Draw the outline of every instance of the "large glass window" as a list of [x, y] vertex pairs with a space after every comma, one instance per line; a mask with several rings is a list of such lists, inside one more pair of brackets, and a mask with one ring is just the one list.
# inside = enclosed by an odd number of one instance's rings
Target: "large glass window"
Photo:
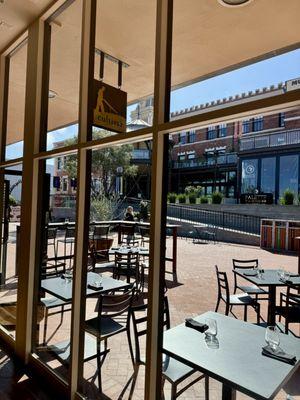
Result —
[[1, 170], [0, 175], [1, 194], [3, 203], [3, 209], [1, 247], [0, 274], [0, 325], [13, 337], [15, 337], [17, 322], [17, 303], [18, 278], [20, 259], [20, 249], [21, 245], [20, 238], [21, 202], [22, 178], [22, 165], [20, 164], [12, 167]]
[[[76, 240], [76, 196], [77, 157], [75, 153], [65, 156], [54, 157], [41, 161], [39, 167], [42, 174], [40, 185], [42, 195], [41, 206], [41, 223], [39, 227], [40, 254], [37, 268], [39, 289], [37, 295], [36, 324], [37, 330], [34, 336], [33, 351], [38, 355], [39, 359], [60, 376], [63, 380], [68, 381], [69, 375], [71, 328], [72, 298], [72, 279], [74, 271], [74, 259]], [[63, 167], [58, 169], [58, 159], [64, 159]], [[70, 182], [75, 179], [72, 189]]]
[[284, 191], [288, 189], [292, 191], [297, 195], [298, 191], [299, 182], [299, 167], [298, 169], [299, 161], [299, 155], [289, 155], [287, 156], [281, 156], [280, 159], [279, 185], [279, 195], [282, 196]]
[[261, 191], [265, 193], [270, 193], [275, 194], [276, 174], [276, 159], [275, 157], [272, 157], [268, 158], [262, 158], [261, 163]]
[[71, 5], [58, 15], [50, 22], [51, 30], [50, 62], [49, 83], [48, 108], [48, 119], [47, 150], [72, 144], [77, 141], [78, 129], [79, 97], [80, 64], [81, 44], [82, 6], [82, 0], [75, 0]]
[[258, 173], [258, 160], [256, 159], [250, 159], [248, 160], [243, 160], [242, 163], [242, 186], [241, 184], [242, 193], [252, 193], [257, 189]]

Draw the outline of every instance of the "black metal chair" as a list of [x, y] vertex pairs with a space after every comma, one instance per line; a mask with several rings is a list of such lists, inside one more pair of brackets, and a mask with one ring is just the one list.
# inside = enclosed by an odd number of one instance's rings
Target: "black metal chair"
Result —
[[145, 226], [141, 225], [139, 226], [138, 227], [141, 238], [141, 244], [142, 248], [145, 244], [150, 244], [150, 227]]
[[93, 236], [92, 236], [94, 241], [97, 240], [102, 239], [106, 239], [107, 241], [108, 237], [110, 228], [110, 225], [100, 225], [98, 226], [94, 226], [93, 232]]
[[139, 254], [136, 252], [129, 251], [125, 253], [120, 251], [115, 253], [115, 264], [113, 274], [114, 279], [120, 279], [121, 276], [125, 276], [128, 284], [130, 281], [133, 277], [136, 288], [138, 289], [141, 284], [143, 287], [143, 281], [142, 283], [141, 278], [139, 259]]
[[[299, 286], [294, 286], [296, 285], [289, 284], [287, 287], [286, 293], [280, 293], [280, 305], [276, 309], [276, 314], [279, 315], [279, 321], [281, 321], [282, 316], [285, 320], [284, 328], [287, 335], [289, 332], [289, 324], [294, 323], [300, 323], [300, 301]], [[294, 335], [298, 337], [300, 336]]]
[[218, 286], [218, 296], [215, 311], [217, 313], [219, 306], [221, 300], [225, 303], [225, 315], [229, 315], [229, 311], [234, 315], [231, 310], [233, 306], [244, 306], [244, 321], [247, 321], [247, 308], [250, 306], [254, 308], [257, 314], [257, 324], [259, 323], [260, 315], [260, 306], [258, 302], [246, 293], [244, 294], [238, 294], [230, 295], [229, 285], [226, 272], [220, 272], [217, 266], [215, 266], [217, 278]]
[[75, 244], [75, 238], [76, 232], [75, 227], [69, 227], [67, 226], [65, 230], [65, 233], [63, 238], [61, 239], [57, 239], [57, 248], [56, 253], [58, 256], [58, 247], [59, 243], [63, 243], [64, 247], [64, 257], [68, 256], [67, 255], [67, 246], [69, 243], [70, 247], [70, 251], [69, 255], [70, 257], [69, 266], [71, 266], [71, 262], [73, 255], [74, 257], [73, 250], [73, 244]]
[[135, 231], [135, 225], [133, 225], [121, 224], [119, 228], [120, 230], [121, 240], [121, 244], [133, 245], [138, 245], [139, 243], [139, 238], [136, 236]]
[[[71, 305], [72, 301], [65, 301], [58, 298], [54, 296], [47, 297], [40, 297], [40, 303], [43, 308], [45, 312], [44, 316], [43, 339], [42, 343], [46, 346], [46, 339], [48, 323], [48, 318], [54, 315], [61, 314], [61, 317], [59, 323], [52, 336], [54, 335], [63, 323], [63, 316], [65, 311], [71, 311], [71, 307], [69, 308], [65, 308], [66, 306]], [[43, 263], [41, 273], [41, 278], [44, 279], [55, 277], [65, 273], [66, 268], [65, 267], [65, 263], [59, 263], [55, 262], [54, 264], [45, 260]], [[59, 307], [61, 309], [52, 312], [50, 311]]]
[[[176, 360], [166, 355], [163, 355], [163, 361], [162, 365], [163, 369], [162, 376], [163, 383], [167, 380], [171, 385], [171, 400], [175, 399], [181, 395], [186, 390], [197, 382], [204, 378], [205, 378], [205, 399], [209, 400], [209, 381], [208, 376], [204, 375], [196, 376], [193, 380], [189, 380], [188, 383], [178, 390], [178, 386], [193, 375], [197, 373], [197, 371], [187, 365]], [[141, 348], [140, 341], [142, 337], [146, 335], [147, 331], [147, 314], [148, 306], [144, 304], [140, 306], [134, 306], [131, 308], [131, 312], [133, 327], [135, 353], [133, 359], [134, 372], [126, 386], [126, 389], [131, 382], [130, 397], [132, 396], [140, 366], [145, 364], [145, 359], [141, 354]], [[163, 326], [165, 330], [170, 328], [170, 319], [168, 301], [167, 296], [164, 299]]]
[[134, 294], [134, 290], [133, 288], [123, 293], [119, 294], [100, 295], [99, 297], [97, 313], [98, 312], [97, 317], [85, 321], [85, 332], [95, 337], [97, 341], [97, 353], [83, 361], [88, 361], [94, 358], [97, 358], [97, 370], [99, 390], [102, 394], [101, 367], [109, 350], [107, 346], [107, 342], [109, 338], [126, 331], [131, 359], [133, 357], [133, 352], [130, 334], [130, 313]]
[[89, 253], [90, 261], [90, 266], [92, 271], [101, 273], [104, 272], [109, 272], [113, 273], [115, 266], [115, 261], [110, 261], [105, 258], [103, 258], [103, 254], [102, 250], [96, 250], [94, 245], [93, 244], [89, 246], [90, 254]]
[[46, 227], [48, 228], [46, 228], [47, 233], [46, 238], [47, 236], [47, 254], [48, 252], [48, 246], [53, 246], [53, 254], [55, 258], [57, 255], [56, 251], [57, 251], [56, 245], [57, 233], [57, 228]]
[[[234, 275], [234, 295], [239, 288], [241, 291], [250, 295], [254, 295], [256, 300], [268, 300], [268, 291], [265, 290], [255, 285], [242, 285], [238, 283], [238, 277], [235, 272]], [[254, 269], [258, 268], [258, 259], [248, 260], [242, 260], [234, 259], [232, 260], [233, 264], [233, 270], [240, 269]], [[267, 297], [260, 297], [258, 298], [259, 295], [264, 295]]]

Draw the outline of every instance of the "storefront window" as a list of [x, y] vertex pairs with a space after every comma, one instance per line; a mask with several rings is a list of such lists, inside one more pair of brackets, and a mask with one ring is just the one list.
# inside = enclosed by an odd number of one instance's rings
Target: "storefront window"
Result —
[[257, 189], [258, 165], [258, 160], [256, 159], [251, 159], [249, 160], [243, 160], [242, 163], [242, 193], [250, 193]]
[[298, 193], [298, 181], [299, 177], [298, 175], [299, 155], [290, 155], [286, 156], [280, 156], [280, 165], [279, 188], [279, 193], [281, 197], [287, 188], [292, 191], [296, 194]]
[[275, 193], [275, 176], [276, 162], [276, 158], [274, 157], [270, 157], [272, 158], [263, 158], [261, 162], [261, 191], [265, 193]]

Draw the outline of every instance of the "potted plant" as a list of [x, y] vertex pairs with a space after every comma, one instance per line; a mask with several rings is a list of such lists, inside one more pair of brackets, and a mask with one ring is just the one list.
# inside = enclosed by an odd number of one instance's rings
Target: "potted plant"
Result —
[[177, 197], [176, 193], [168, 193], [168, 199], [169, 203], [174, 203], [172, 204], [176, 203], [176, 199]]
[[203, 194], [200, 198], [200, 204], [208, 204], [209, 200], [208, 202], [208, 197], [204, 195]]
[[283, 204], [286, 205], [293, 205], [294, 203], [294, 201], [295, 195], [293, 191], [292, 192], [289, 188], [285, 190], [283, 194]]
[[179, 203], [181, 204], [185, 204], [186, 202], [186, 195], [184, 194], [178, 194], [177, 198]]
[[212, 204], [221, 204], [223, 199], [223, 194], [220, 192], [216, 191], [212, 193]]

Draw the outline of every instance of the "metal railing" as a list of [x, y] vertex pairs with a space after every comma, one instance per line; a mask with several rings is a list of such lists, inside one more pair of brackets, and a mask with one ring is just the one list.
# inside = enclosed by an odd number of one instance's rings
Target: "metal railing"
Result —
[[289, 131], [282, 132], [276, 133], [256, 136], [249, 138], [242, 138], [240, 141], [240, 151], [259, 149], [267, 147], [273, 147], [289, 145], [300, 144], [300, 130], [293, 130]]
[[[168, 204], [167, 209], [167, 217], [173, 218], [180, 222], [192, 224], [199, 224], [212, 225], [218, 228], [233, 230], [239, 232], [260, 235], [260, 227], [261, 217], [253, 215], [249, 215], [224, 211], [210, 210], [201, 208], [197, 206], [179, 205], [173, 204]], [[133, 198], [127, 198], [126, 205], [132, 205], [137, 210], [138, 205], [141, 200]], [[150, 201], [144, 200], [148, 202], [150, 207]]]
[[206, 159], [208, 160], [198, 159], [193, 159], [182, 161], [177, 161], [173, 162], [173, 168], [177, 169], [180, 168], [206, 168], [212, 166], [216, 166], [230, 164], [236, 164], [237, 162], [237, 154], [235, 153], [230, 153], [228, 154], [220, 155], [215, 158], [213, 157]]
[[167, 213], [168, 217], [176, 218], [177, 220], [189, 223], [212, 225], [219, 228], [228, 229], [245, 233], [255, 234], [260, 235], [260, 224], [261, 218], [258, 216], [235, 213], [220, 211], [203, 209], [202, 208], [168, 204]]

